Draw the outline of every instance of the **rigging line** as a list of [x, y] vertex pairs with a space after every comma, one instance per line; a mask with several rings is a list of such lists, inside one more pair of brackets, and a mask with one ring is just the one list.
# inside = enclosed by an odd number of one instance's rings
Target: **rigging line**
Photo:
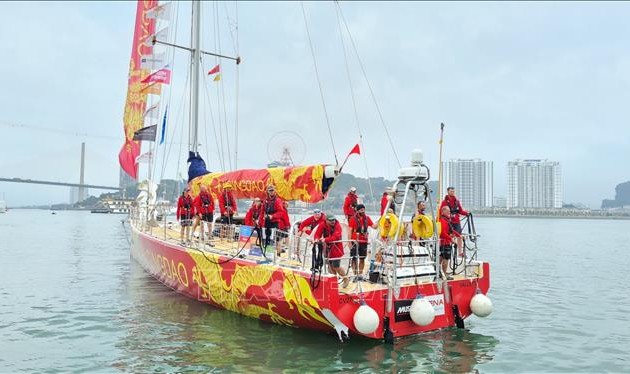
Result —
[[217, 135], [217, 127], [214, 119], [214, 115], [212, 110], [212, 106], [211, 99], [209, 93], [207, 79], [206, 75], [204, 73], [204, 90], [206, 94], [206, 98], [208, 102], [209, 110], [208, 112], [210, 116], [210, 120], [214, 134], [215, 144], [216, 148], [216, 152], [218, 156], [219, 161], [222, 170], [225, 170], [225, 165], [223, 157], [222, 152], [220, 152], [219, 138]]
[[232, 29], [233, 26], [237, 33], [238, 27], [238, 3], [236, 0], [235, 3], [236, 21], [236, 25], [232, 22], [232, 18], [230, 16], [226, 1], [223, 1], [224, 10], [226, 14], [226, 18], [231, 39], [233, 48], [236, 56], [238, 56], [238, 36], [235, 37], [235, 33]]
[[[225, 131], [227, 155], [228, 164], [231, 170], [233, 170], [232, 165], [229, 130], [228, 126], [227, 113], [225, 94], [225, 90], [224, 81], [221, 76], [219, 82], [218, 89], [221, 94], [223, 105], [223, 111]], [[221, 38], [220, 31], [219, 10], [218, 3], [214, 3], [216, 4], [216, 34], [218, 42], [218, 53], [221, 54]]]
[[[178, 143], [173, 141], [169, 143], [168, 151], [166, 153], [162, 167], [161, 178], [163, 178], [166, 170], [166, 164], [170, 156], [173, 144], [177, 144], [180, 146], [179, 151], [181, 153], [181, 147], [183, 144], [183, 128], [185, 127], [183, 124], [184, 121], [182, 117], [184, 116], [185, 111], [187, 92], [183, 89], [181, 102], [177, 108], [176, 114], [174, 117], [171, 136], [174, 141], [178, 123], [181, 124], [180, 133], [180, 138]], [[186, 68], [187, 72], [184, 87], [186, 87], [189, 81], [190, 77], [190, 70]], [[179, 164], [179, 157], [178, 162]]]
[[[239, 83], [240, 73], [239, 64], [237, 64], [235, 70], [236, 70], [235, 79], [235, 144], [234, 165], [234, 169], [238, 169], [238, 146], [239, 104]], [[236, 23], [235, 27], [236, 41], [236, 56], [240, 57], [239, 35], [238, 32], [238, 2], [235, 2], [235, 7]]]
[[[179, 2], [175, 9], [169, 21], [173, 23], [174, 29], [172, 42], [175, 43], [177, 39], [178, 21]], [[167, 102], [165, 107], [165, 111], [172, 99], [174, 80], [175, 82], [175, 77], [173, 77], [171, 82], [169, 85], [169, 89]], [[171, 48], [171, 54], [169, 62], [171, 71], [175, 71], [175, 48]], [[164, 165], [166, 161], [166, 144], [162, 149], [162, 170], [164, 170]], [[163, 122], [165, 119], [163, 115], [160, 122], [158, 119], [158, 128], [162, 129]], [[153, 175], [156, 175], [157, 162], [153, 162], [154, 168]], [[163, 177], [163, 171], [160, 176], [160, 181]], [[156, 151], [156, 156], [158, 153]], [[162, 133], [160, 130], [160, 134]]]
[[[175, 29], [173, 37], [173, 43], [177, 42], [177, 36], [179, 13], [179, 2], [178, 2], [172, 16], [171, 20]], [[163, 148], [162, 157], [162, 168], [161, 170], [160, 179], [163, 179], [167, 160], [170, 153], [170, 145], [167, 154], [167, 149], [166, 144]], [[171, 53], [171, 71], [174, 72], [175, 70], [175, 48], [172, 48]], [[167, 105], [171, 103], [172, 99], [173, 89], [173, 84], [175, 77], [173, 76], [168, 96]], [[186, 74], [186, 84], [188, 80], [188, 73]], [[179, 108], [181, 111], [181, 103]], [[173, 118], [177, 119], [177, 116], [173, 117]], [[173, 133], [174, 136], [174, 130]]]
[[0, 126], [3, 126], [16, 128], [34, 130], [62, 134], [70, 135], [80, 137], [88, 137], [105, 139], [109, 140], [113, 139], [118, 141], [121, 137], [102, 135], [85, 133], [83, 132], [76, 132], [45, 127], [39, 126], [28, 125], [20, 123], [0, 122]]
[[334, 1], [337, 6], [346, 30], [348, 34], [351, 44], [365, 80], [369, 89], [371, 97], [377, 110], [378, 115], [382, 125], [384, 129], [391, 148], [399, 166], [402, 167], [395, 148], [392, 141], [390, 136], [389, 131], [385, 123], [382, 113], [378, 104], [371, 85], [355, 44], [344, 16], [340, 5], [338, 1]]
[[363, 136], [360, 124], [353, 86], [350, 71], [347, 53], [344, 40], [338, 8], [335, 8], [337, 17], [338, 27], [343, 53], [346, 71], [351, 94], [355, 120], [358, 132], [359, 132], [359, 143], [363, 152], [362, 156], [367, 177], [367, 182], [372, 202], [373, 207], [376, 211], [377, 207], [368, 167], [367, 158], [363, 141]]
[[[222, 170], [226, 172], [225, 165], [225, 149], [224, 147], [222, 121], [220, 110], [221, 105], [220, 104], [220, 98], [219, 91], [217, 85], [217, 96], [216, 94], [217, 102], [217, 126], [219, 130], [219, 135], [220, 149], [221, 157], [224, 161], [223, 160]], [[217, 50], [217, 34], [218, 28], [216, 22], [217, 17], [215, 8], [213, 21], [214, 23], [214, 49]], [[218, 57], [215, 57], [215, 63], [218, 63], [219, 61]], [[216, 2], [214, 7], [216, 8]]]
[[315, 71], [320, 93], [321, 98], [326, 121], [329, 135], [335, 159], [336, 164], [339, 165], [338, 159], [334, 143], [328, 114], [324, 98], [323, 90], [317, 66], [313, 45], [310, 34], [307, 19], [305, 9], [303, 3], [304, 2], [300, 2], [301, 7], [306, 30], [308, 40], [313, 61]]

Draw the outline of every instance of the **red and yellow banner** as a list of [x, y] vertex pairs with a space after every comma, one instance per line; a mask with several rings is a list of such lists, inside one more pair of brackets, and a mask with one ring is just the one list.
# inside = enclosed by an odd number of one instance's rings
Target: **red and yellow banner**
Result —
[[298, 200], [310, 203], [315, 203], [324, 199], [326, 194], [322, 191], [325, 165], [319, 165], [288, 167], [279, 167], [263, 169], [246, 169], [229, 172], [216, 172], [195, 178], [190, 182], [194, 195], [198, 194], [200, 185], [206, 185], [214, 196], [222, 192], [225, 183], [230, 183], [233, 189], [234, 197], [238, 199], [251, 199], [258, 197], [262, 199], [266, 198], [266, 189], [268, 185], [274, 185], [279, 197], [285, 201]]
[[155, 33], [155, 19], [150, 19], [146, 17], [146, 13], [157, 5], [157, 0], [140, 0], [137, 5], [137, 9], [129, 71], [128, 88], [123, 120], [124, 124], [125, 141], [119, 153], [119, 161], [121, 166], [125, 172], [135, 179], [137, 179], [137, 166], [135, 162], [136, 158], [140, 153], [140, 143], [137, 141], [133, 141], [134, 132], [143, 127], [143, 114], [146, 104], [147, 93], [141, 91], [143, 85], [140, 81], [142, 77], [147, 75], [148, 72], [141, 69], [140, 62], [140, 57], [151, 54], [153, 48], [142, 43], [147, 37]]

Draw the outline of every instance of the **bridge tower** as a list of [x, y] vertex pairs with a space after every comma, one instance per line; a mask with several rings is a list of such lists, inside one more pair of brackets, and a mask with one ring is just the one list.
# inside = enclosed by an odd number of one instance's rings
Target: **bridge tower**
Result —
[[84, 178], [85, 156], [85, 142], [81, 142], [81, 159], [80, 176], [80, 180], [79, 184], [80, 184], [78, 191], [78, 201], [81, 202], [85, 200], [86, 198], [86, 191]]

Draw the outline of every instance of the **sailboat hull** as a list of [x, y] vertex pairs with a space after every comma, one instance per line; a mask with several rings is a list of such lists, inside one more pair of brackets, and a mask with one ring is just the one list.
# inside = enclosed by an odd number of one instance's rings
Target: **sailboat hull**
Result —
[[[315, 288], [310, 285], [311, 272], [265, 263], [259, 263], [245, 259], [211, 253], [177, 245], [140, 231], [132, 227], [132, 256], [148, 273], [173, 290], [204, 303], [250, 317], [283, 325], [327, 332], [346, 330], [352, 335], [360, 335], [375, 339], [406, 336], [448, 327], [455, 326], [458, 318], [464, 319], [471, 314], [470, 302], [478, 287], [485, 295], [489, 286], [489, 263], [481, 263], [482, 274], [479, 278], [448, 281], [448, 287], [441, 287], [436, 283], [402, 286], [398, 294], [393, 296], [391, 308], [387, 308], [387, 289], [383, 287], [372, 289], [365, 288], [362, 293], [346, 292], [339, 287], [336, 276], [322, 275], [320, 284]], [[409, 306], [420, 292], [434, 307], [437, 316], [430, 325], [421, 327], [412, 322], [409, 316]], [[354, 316], [362, 301], [377, 312], [380, 324], [372, 334], [361, 334], [354, 325]]]

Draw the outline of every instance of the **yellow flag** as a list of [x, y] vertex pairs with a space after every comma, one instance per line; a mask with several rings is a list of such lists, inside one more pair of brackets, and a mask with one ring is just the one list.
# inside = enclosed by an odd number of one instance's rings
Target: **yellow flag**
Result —
[[141, 89], [141, 92], [147, 94], [151, 94], [160, 95], [161, 93], [161, 85], [159, 82], [155, 82], [148, 85]]
[[218, 74], [214, 77], [213, 81], [219, 81], [221, 78], [221, 76], [222, 75]]

